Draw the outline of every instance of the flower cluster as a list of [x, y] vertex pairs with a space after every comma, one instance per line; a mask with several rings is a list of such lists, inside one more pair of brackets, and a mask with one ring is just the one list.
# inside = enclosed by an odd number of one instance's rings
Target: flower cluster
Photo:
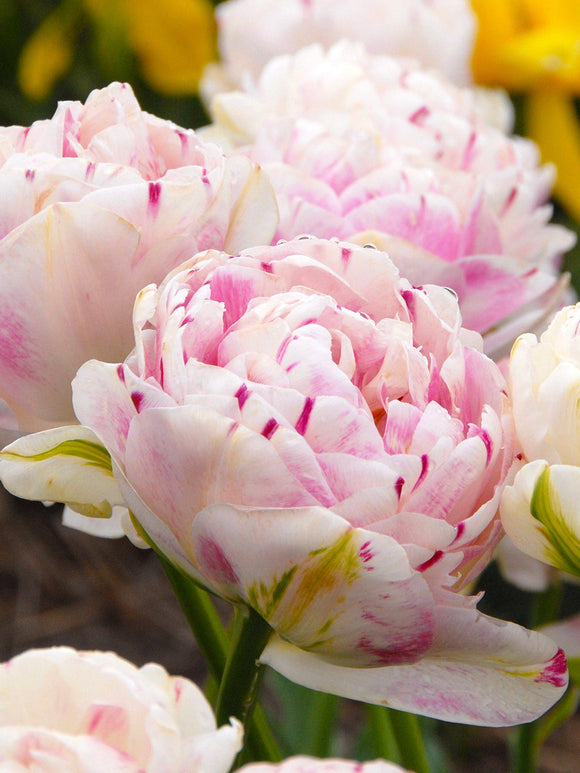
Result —
[[[532, 333], [565, 301], [568, 279], [559, 275], [562, 254], [575, 240], [567, 229], [550, 223], [552, 167], [541, 166], [533, 143], [507, 134], [506, 113], [468, 87], [474, 16], [464, 1], [230, 0], [218, 9], [224, 64], [206, 77], [214, 123], [197, 134], [142, 111], [129, 86], [117, 83], [91, 93], [86, 103], [62, 102], [52, 119], [0, 131], [0, 406], [0, 425], [20, 433], [0, 454], [0, 480], [15, 495], [67, 505], [67, 522], [88, 532], [127, 537], [156, 551], [219, 682], [215, 717], [196, 687], [152, 664], [139, 669], [109, 653], [29, 652], [0, 667], [0, 762], [17, 769], [129, 773], [227, 773], [248, 728], [263, 664], [314, 690], [456, 722], [503, 726], [533, 721], [564, 695], [568, 679], [565, 652], [547, 635], [480, 613], [472, 588], [507, 529], [518, 546], [557, 567], [580, 574], [578, 407], [580, 306], [562, 310], [539, 342]], [[245, 773], [358, 773], [347, 761], [297, 757], [277, 767], [246, 767]], [[275, 759], [263, 714], [250, 732], [247, 750]], [[234, 604], [237, 618], [227, 634], [205, 591]], [[498, 363], [519, 333], [507, 383]], [[381, 760], [366, 765], [367, 773], [396, 773], [398, 769]], [[240, 35], [249, 15], [256, 20], [250, 35]], [[390, 20], [388, 26], [368, 23], [369, 16]], [[234, 80], [241, 90], [216, 93]]]
[[5, 486], [21, 495], [63, 501], [84, 514], [106, 516], [114, 505], [127, 504], [142, 534], [175, 565], [215, 593], [253, 609], [275, 631], [261, 660], [313, 688], [457, 721], [499, 725], [528, 719], [565, 685], [561, 655], [547, 639], [479, 614], [472, 599], [457, 592], [484, 567], [501, 533], [497, 516], [499, 496], [513, 460], [511, 412], [500, 370], [481, 352], [479, 335], [463, 330], [455, 295], [437, 286], [416, 288], [400, 277], [385, 252], [336, 241], [300, 239], [274, 247], [254, 248], [232, 257], [215, 251], [203, 252], [171, 275], [158, 289], [151, 285], [140, 293], [134, 310], [135, 350], [123, 365], [88, 361], [73, 382], [75, 412], [81, 424], [21, 439], [4, 451], [0, 469]]

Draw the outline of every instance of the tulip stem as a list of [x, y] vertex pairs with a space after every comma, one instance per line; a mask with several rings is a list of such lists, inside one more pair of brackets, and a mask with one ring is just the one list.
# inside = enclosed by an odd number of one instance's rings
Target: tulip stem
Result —
[[217, 725], [227, 723], [232, 716], [238, 718], [244, 726], [245, 731], [249, 728], [253, 710], [264, 669], [259, 662], [259, 658], [273, 630], [252, 608], [236, 608], [236, 618], [228, 657], [220, 685], [216, 708]]
[[536, 594], [531, 616], [530, 627], [535, 628], [551, 623], [558, 619], [563, 593], [562, 581], [556, 580], [544, 591]]
[[402, 761], [401, 755], [391, 720], [391, 712], [383, 706], [373, 705], [367, 705], [367, 713], [372, 733], [373, 749], [374, 755], [400, 765]]
[[430, 768], [424, 745], [421, 729], [416, 715], [398, 710], [388, 709], [390, 723], [399, 752], [402, 766], [417, 773], [430, 773]]
[[[216, 682], [220, 684], [226, 666], [229, 643], [229, 637], [216, 611], [209, 594], [201, 588], [187, 575], [178, 569], [162, 555], [157, 553], [161, 563], [200, 649], [205, 657], [212, 675]], [[253, 721], [249, 730], [248, 739], [253, 755], [260, 760], [280, 761], [281, 754], [261, 706], [256, 705]]]
[[219, 684], [226, 664], [228, 644], [228, 636], [212, 603], [208, 593], [195, 584], [192, 579], [178, 569], [163, 556], [159, 555], [160, 561], [197, 642], [207, 661], [210, 671]]
[[300, 753], [305, 755], [323, 758], [330, 755], [334, 722], [340, 701], [337, 696], [327, 693], [311, 691], [309, 697], [309, 704], [304, 727], [305, 738]]
[[[542, 742], [540, 731], [543, 725], [544, 717], [518, 727], [514, 731], [514, 738], [511, 749], [512, 755], [512, 766], [515, 773], [534, 773], [537, 769], [539, 754]], [[537, 593], [532, 611], [532, 616], [530, 627], [535, 628], [552, 622], [558, 618], [562, 597], [562, 582], [556, 581], [549, 586], [546, 591]]]

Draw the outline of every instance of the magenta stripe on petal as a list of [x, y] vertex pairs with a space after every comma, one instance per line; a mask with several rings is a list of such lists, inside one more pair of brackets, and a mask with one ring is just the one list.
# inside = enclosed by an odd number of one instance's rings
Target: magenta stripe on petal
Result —
[[548, 666], [542, 672], [534, 681], [540, 683], [549, 683], [556, 687], [564, 687], [567, 683], [567, 665], [565, 653], [560, 648]]
[[299, 434], [304, 435], [306, 432], [309, 419], [311, 413], [314, 405], [314, 399], [310, 397], [306, 397], [305, 404], [301, 414], [296, 424], [296, 429]]

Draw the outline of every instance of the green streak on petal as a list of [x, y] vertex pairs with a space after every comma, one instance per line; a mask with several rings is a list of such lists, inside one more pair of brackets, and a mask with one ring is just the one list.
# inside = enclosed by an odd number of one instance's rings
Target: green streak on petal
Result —
[[9, 458], [25, 459], [36, 462], [40, 462], [58, 456], [69, 456], [78, 458], [84, 460], [88, 465], [103, 469], [112, 476], [112, 468], [111, 457], [104, 447], [96, 443], [89, 441], [78, 439], [64, 441], [56, 446], [43, 452], [29, 455], [15, 453], [6, 451], [2, 453], [2, 457]]
[[255, 583], [248, 589], [248, 598], [251, 606], [262, 614], [266, 618], [273, 614], [282, 599], [299, 566], [293, 566], [290, 570], [286, 571], [279, 580], [275, 577], [271, 586], [266, 585], [262, 580], [259, 584]]
[[360, 576], [363, 570], [361, 564], [358, 548], [352, 531], [348, 531], [333, 544], [310, 551], [302, 563], [293, 566], [280, 577], [275, 576], [269, 585], [262, 580], [253, 583], [247, 590], [248, 604], [265, 619], [271, 622], [278, 612], [280, 618], [276, 623], [276, 630], [282, 635], [298, 626], [305, 616], [309, 607], [323, 596], [333, 592], [337, 592], [332, 605], [335, 614], [322, 621], [316, 634], [321, 638], [309, 644], [307, 649], [314, 649], [328, 644], [332, 637], [324, 637], [342, 613], [338, 607], [345, 602], [346, 595], [339, 590], [352, 585]]
[[537, 479], [530, 504], [531, 515], [542, 525], [546, 538], [550, 544], [546, 552], [546, 557], [550, 564], [562, 570], [574, 575], [580, 576], [580, 541], [577, 534], [569, 527], [564, 519], [557, 490], [552, 481], [549, 467], [546, 468]]
[[[350, 586], [359, 578], [362, 571], [359, 554], [352, 531], [348, 531], [333, 544], [325, 548], [315, 550], [309, 554], [310, 559], [300, 566], [300, 572], [292, 589], [292, 603], [288, 617], [283, 620], [283, 629], [290, 630], [297, 626], [311, 604], [322, 595], [329, 592], [338, 587]], [[335, 605], [344, 603], [345, 597], [343, 595], [335, 600]], [[327, 627], [331, 628], [332, 619]]]

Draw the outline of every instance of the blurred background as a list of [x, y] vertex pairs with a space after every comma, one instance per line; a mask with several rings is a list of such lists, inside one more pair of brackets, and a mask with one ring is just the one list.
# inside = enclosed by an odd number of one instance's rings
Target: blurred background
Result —
[[[127, 540], [102, 540], [61, 526], [60, 509], [14, 499], [0, 490], [0, 660], [4, 660], [26, 648], [65, 643], [80, 649], [111, 649], [138, 664], [156, 659], [172, 673], [185, 675], [202, 684], [206, 678], [205, 666], [154, 553], [135, 549]], [[214, 5], [210, 0], [0, 0], [0, 125], [26, 125], [52, 115], [59, 100], [85, 100], [90, 91], [117, 80], [130, 82], [143, 109], [192, 129], [208, 121], [196, 91], [204, 65], [218, 58]], [[513, 3], [483, 0], [473, 3], [481, 18], [481, 30], [474, 61], [476, 78], [487, 85], [502, 86], [511, 91], [516, 109], [516, 132], [530, 134], [543, 143], [544, 157], [552, 160], [553, 145], [565, 145], [567, 165], [555, 205], [555, 218], [577, 232], [580, 213], [580, 137], [576, 80], [546, 80], [545, 56], [575, 55], [569, 65], [580, 73], [580, 47], [566, 17], [566, 5], [555, 1], [551, 6], [560, 37], [550, 28], [546, 39], [521, 41], [504, 13]], [[511, 733], [424, 722], [438, 770], [453, 773], [508, 771], [507, 745]], [[481, 606], [484, 611], [528, 625], [532, 622], [533, 596], [505, 583], [494, 565], [481, 577], [480, 588], [489, 591]], [[574, 773], [580, 770], [580, 736], [576, 720], [569, 722], [548, 740], [542, 754], [542, 773]], [[296, 729], [305, 723], [302, 714], [293, 711], [304, 697], [303, 691], [271, 675], [266, 701], [285, 733], [286, 751], [292, 752]], [[365, 757], [368, 749], [355, 740], [365, 720], [362, 707], [346, 702], [339, 707], [339, 728], [332, 753]], [[580, 253], [577, 248], [567, 256], [564, 269], [572, 272], [575, 287], [580, 289]], [[557, 124], [546, 132], [546, 92], [556, 97]], [[564, 613], [580, 609], [578, 588], [565, 589]], [[515, 78], [513, 62], [524, 61], [522, 78]], [[437, 739], [443, 737], [447, 752], [438, 751]], [[564, 51], [562, 36], [571, 36]], [[539, 60], [544, 69], [533, 69]]]
[[202, 125], [206, 119], [197, 96], [197, 87], [204, 65], [217, 58], [216, 30], [212, 0], [57, 0], [3, 0], [0, 4], [0, 125], [28, 125], [35, 120], [52, 116], [58, 100], [76, 99], [84, 101], [91, 89], [104, 87], [113, 80], [130, 82], [143, 108], [191, 128]]

